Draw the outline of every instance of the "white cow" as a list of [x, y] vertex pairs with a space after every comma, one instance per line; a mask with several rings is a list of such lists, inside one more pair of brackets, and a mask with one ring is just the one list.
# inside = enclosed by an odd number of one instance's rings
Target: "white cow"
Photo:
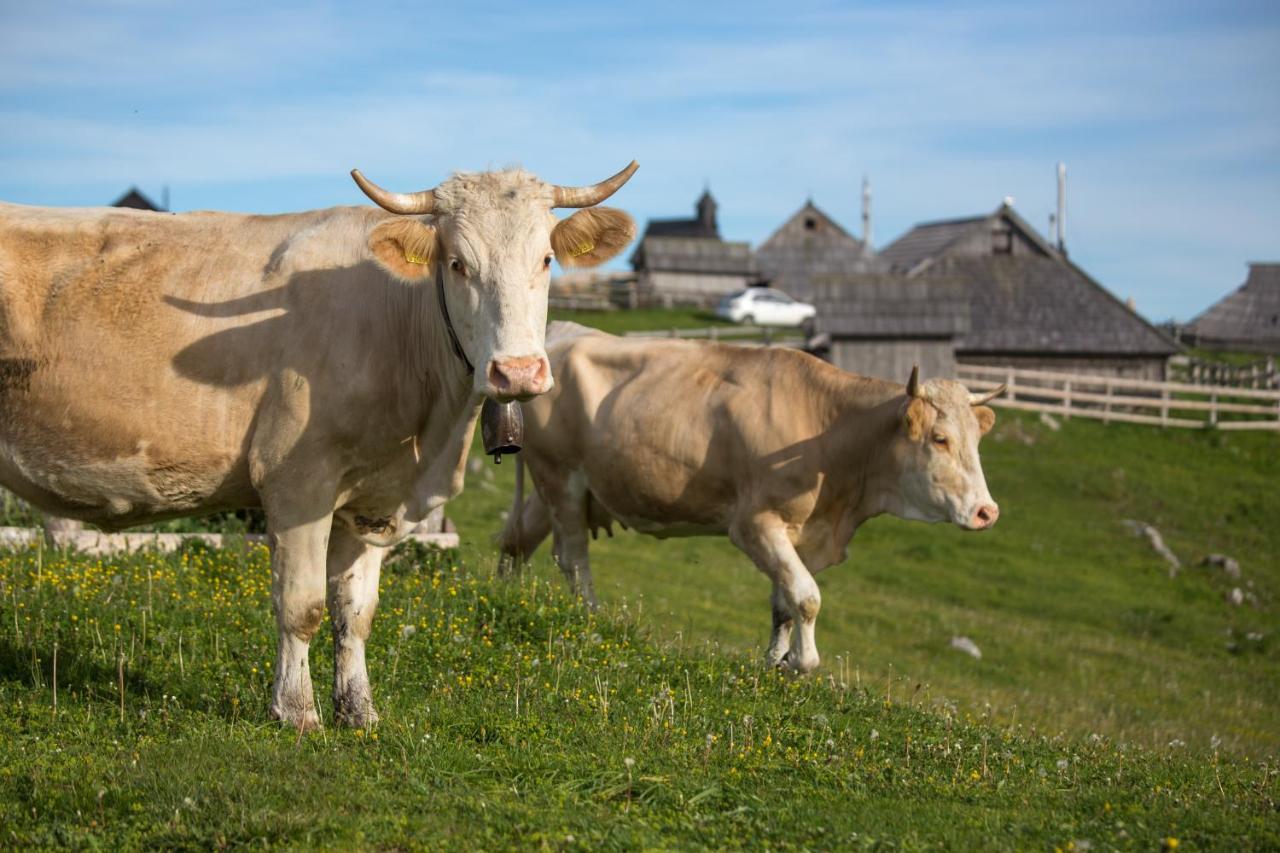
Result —
[[614, 522], [653, 536], [726, 535], [772, 582], [773, 629], [767, 662], [806, 673], [820, 663], [813, 631], [822, 599], [813, 574], [843, 560], [856, 529], [880, 513], [980, 530], [994, 526], [1000, 512], [987, 489], [977, 444], [996, 418], [984, 403], [1004, 390], [972, 395], [956, 380], [919, 381], [915, 370], [906, 385], [854, 375], [800, 352], [683, 341], [621, 339], [569, 324], [553, 324], [546, 339], [558, 387], [524, 406], [526, 431], [523, 451], [538, 492], [513, 510], [500, 539], [506, 569], [554, 532], [555, 558], [578, 594], [594, 607], [595, 597], [588, 555], [589, 534]]
[[[566, 266], [600, 264], [634, 236], [634, 222], [622, 211], [593, 207], [620, 188], [637, 168], [635, 164], [593, 187], [558, 187], [521, 170], [456, 174], [433, 190], [406, 194], [387, 192], [353, 172], [361, 188], [386, 211], [353, 206], [269, 217], [206, 212], [175, 215], [116, 209], [52, 209], [0, 204], [0, 483], [46, 511], [117, 528], [157, 519], [251, 506], [265, 509], [272, 549], [272, 591], [279, 641], [271, 715], [303, 729], [318, 726], [307, 653], [327, 603], [333, 622], [336, 656], [334, 699], [337, 720], [359, 727], [376, 720], [364, 661], [384, 549], [462, 488], [465, 460], [482, 400], [528, 399], [553, 387], [543, 343], [550, 267], [554, 257]], [[585, 208], [561, 222], [550, 212], [555, 207]]]

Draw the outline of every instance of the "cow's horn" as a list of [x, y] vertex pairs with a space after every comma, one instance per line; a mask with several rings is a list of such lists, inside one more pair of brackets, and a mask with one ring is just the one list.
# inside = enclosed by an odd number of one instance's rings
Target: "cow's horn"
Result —
[[638, 168], [638, 163], [633, 160], [627, 167], [611, 177], [594, 185], [576, 187], [554, 186], [555, 196], [553, 207], [564, 208], [581, 208], [593, 206], [607, 199], [625, 184]]
[[971, 392], [969, 395], [969, 405], [976, 406], [982, 405], [1003, 394], [1007, 389], [1006, 384], [1002, 384], [990, 391], [982, 392]]
[[915, 398], [921, 396], [919, 385], [919, 372], [918, 365], [914, 365], [906, 387], [906, 393], [908, 397]]
[[351, 175], [362, 191], [373, 201], [381, 207], [393, 213], [402, 214], [424, 214], [431, 213], [435, 204], [435, 189], [406, 194], [391, 192], [380, 187], [363, 176], [359, 169], [353, 169]]

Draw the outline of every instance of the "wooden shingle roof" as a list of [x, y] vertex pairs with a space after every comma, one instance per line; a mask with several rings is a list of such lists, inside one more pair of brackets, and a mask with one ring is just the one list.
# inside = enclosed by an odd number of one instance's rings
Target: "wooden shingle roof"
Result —
[[730, 242], [714, 239], [679, 237], [648, 237], [643, 239], [631, 258], [635, 270], [715, 274], [756, 275], [756, 263], [749, 244], [745, 242]]
[[1049, 353], [1060, 355], [1170, 356], [1179, 350], [1177, 345], [1062, 256], [1000, 255], [996, 256], [944, 258], [935, 263], [927, 275], [948, 275], [967, 282], [970, 301], [970, 330], [957, 343], [957, 353]]
[[720, 236], [716, 213], [717, 205], [709, 190], [705, 190], [695, 204], [696, 215], [689, 219], [650, 219], [630, 260], [635, 270], [714, 274], [755, 275], [757, 267], [749, 243], [725, 241]]
[[904, 282], [936, 277], [962, 282], [968, 296], [968, 329], [957, 342], [957, 353], [1008, 354], [1103, 355], [1165, 357], [1177, 353], [1179, 345], [1124, 304], [1052, 246], [1006, 204], [990, 215], [920, 224], [885, 248], [879, 256]]
[[964, 281], [943, 276], [933, 276], [908, 279], [898, 274], [868, 273], [826, 276], [815, 280], [812, 298], [818, 310], [814, 332], [828, 334], [835, 338], [952, 338], [965, 334], [970, 328], [969, 291]]
[[918, 225], [879, 252], [879, 259], [892, 270], [907, 273], [913, 272], [921, 263], [942, 253], [954, 242], [973, 231], [974, 226], [987, 221], [987, 216], [929, 222]]
[[1189, 324], [1189, 330], [1201, 345], [1227, 349], [1234, 348], [1280, 352], [1280, 263], [1249, 263], [1249, 273], [1244, 284], [1202, 313]]

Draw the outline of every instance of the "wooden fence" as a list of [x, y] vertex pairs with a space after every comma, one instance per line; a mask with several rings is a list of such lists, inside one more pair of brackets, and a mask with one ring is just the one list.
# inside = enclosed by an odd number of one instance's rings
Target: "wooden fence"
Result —
[[676, 328], [661, 330], [628, 331], [624, 333], [624, 337], [655, 338], [703, 339], [750, 346], [782, 346], [802, 349], [806, 342], [804, 337], [785, 333], [795, 331], [789, 328], [749, 325], [737, 325], [700, 328]]
[[1170, 371], [1175, 380], [1198, 384], [1221, 385], [1257, 389], [1280, 389], [1280, 376], [1274, 356], [1269, 356], [1247, 364], [1233, 364], [1186, 355], [1176, 355], [1169, 360]]
[[1099, 420], [1187, 428], [1216, 428], [1226, 430], [1280, 430], [1280, 391], [1172, 382], [1159, 382], [1117, 377], [961, 364], [957, 368], [957, 377], [975, 391], [992, 389], [1003, 383], [1009, 388], [1006, 394], [991, 403], [996, 406], [1057, 414], [1065, 418], [1082, 417]]

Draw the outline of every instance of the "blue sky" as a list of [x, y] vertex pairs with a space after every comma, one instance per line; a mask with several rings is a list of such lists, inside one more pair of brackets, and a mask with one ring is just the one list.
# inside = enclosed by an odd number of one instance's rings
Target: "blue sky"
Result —
[[1008, 195], [1025, 218], [1044, 231], [1054, 203], [1056, 161], [1068, 163], [1068, 247], [1076, 261], [1151, 319], [1190, 318], [1243, 281], [1248, 260], [1280, 260], [1280, 4], [1143, 2], [1007, 3], [688, 3], [605, 4], [261, 3], [36, 3], [0, 0], [0, 199], [33, 204], [107, 204], [133, 183], [157, 199], [168, 184], [174, 209], [296, 210], [363, 201], [346, 173], [355, 165], [387, 187], [418, 189], [451, 172], [520, 163], [553, 182], [586, 183], [608, 175], [635, 157], [643, 168], [615, 202], [640, 219], [688, 214], [705, 184], [717, 195], [724, 235], [758, 243], [809, 197], [857, 233], [861, 177], [869, 174], [875, 193], [875, 242], [880, 247], [916, 222], [990, 212]]

